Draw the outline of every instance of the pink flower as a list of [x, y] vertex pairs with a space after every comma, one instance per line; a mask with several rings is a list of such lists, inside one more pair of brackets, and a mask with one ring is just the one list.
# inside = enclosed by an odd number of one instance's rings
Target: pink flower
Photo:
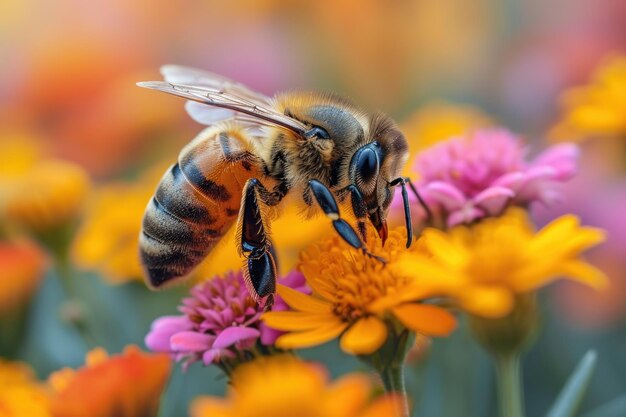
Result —
[[[469, 223], [484, 217], [500, 215], [508, 205], [519, 205], [526, 206], [536, 202], [549, 204], [560, 198], [554, 184], [570, 179], [576, 173], [579, 150], [575, 145], [567, 143], [552, 146], [529, 163], [526, 159], [524, 143], [518, 138], [506, 130], [489, 129], [477, 131], [461, 137], [456, 137], [435, 145], [417, 156], [413, 169], [420, 177], [417, 187], [428, 206], [437, 216], [441, 216], [449, 226], [464, 223]], [[400, 195], [395, 195], [394, 206], [401, 206]]]
[[[252, 352], [257, 345], [270, 346], [279, 335], [275, 330], [263, 327], [259, 319], [263, 311], [248, 293], [242, 274], [238, 272], [225, 275], [199, 284], [192, 288], [189, 297], [184, 299], [179, 309], [183, 316], [166, 316], [156, 319], [145, 339], [146, 346], [154, 351], [170, 353], [178, 360], [184, 360], [184, 367], [188, 367], [191, 363], [202, 360], [205, 365], [216, 364], [227, 370], [236, 364], [241, 352]], [[295, 288], [301, 291], [305, 281], [301, 274], [295, 272], [288, 275], [281, 283]], [[284, 301], [277, 296], [274, 309], [284, 309]]]
[[[305, 278], [303, 274], [297, 270], [293, 270], [280, 280], [280, 283], [305, 294], [311, 294], [311, 290], [307, 287]], [[260, 326], [261, 330], [261, 342], [265, 345], [273, 345], [277, 338], [286, 332], [274, 329], [262, 322]], [[289, 308], [285, 301], [276, 293], [275, 302], [272, 311], [287, 311]]]

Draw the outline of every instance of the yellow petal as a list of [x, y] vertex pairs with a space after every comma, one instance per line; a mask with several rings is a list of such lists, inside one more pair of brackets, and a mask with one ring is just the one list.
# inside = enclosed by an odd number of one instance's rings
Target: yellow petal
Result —
[[428, 258], [421, 256], [416, 256], [406, 255], [401, 258], [391, 266], [393, 273], [415, 278], [419, 285], [427, 287], [431, 289], [436, 288], [445, 288], [450, 285], [458, 285], [468, 280], [462, 274], [460, 270], [445, 267]]
[[325, 343], [340, 335], [349, 324], [339, 321], [330, 324], [306, 331], [285, 334], [279, 337], [276, 342], [277, 347], [285, 349], [292, 349], [310, 347]]
[[463, 289], [459, 289], [459, 293], [458, 297], [461, 305], [466, 311], [479, 316], [489, 318], [499, 318], [509, 314], [514, 305], [514, 297], [512, 291], [506, 287], [498, 286], [472, 286]]
[[406, 303], [393, 308], [393, 313], [403, 325], [417, 333], [432, 336], [448, 336], [456, 327], [456, 320], [454, 316], [444, 309], [433, 305], [410, 303]]
[[596, 289], [604, 289], [608, 286], [609, 280], [603, 271], [588, 263], [581, 260], [571, 260], [560, 267], [563, 269], [563, 274], [567, 277], [588, 285]]
[[278, 312], [270, 312], [263, 314], [262, 319], [268, 326], [280, 330], [288, 331], [299, 330], [305, 330], [326, 326], [329, 322], [338, 321], [336, 317], [331, 314], [315, 314], [303, 312], [291, 311], [280, 311]]
[[426, 229], [423, 233], [423, 238], [425, 241], [428, 249], [436, 259], [441, 260], [451, 265], [459, 265], [465, 262], [467, 259], [468, 253], [460, 246], [455, 244], [448, 234], [442, 231], [435, 229]]
[[360, 319], [356, 322], [345, 332], [340, 341], [340, 346], [342, 350], [348, 353], [357, 355], [374, 353], [383, 344], [387, 337], [387, 328], [384, 322], [376, 316], [369, 316]]
[[304, 312], [321, 314], [330, 312], [332, 307], [330, 303], [315, 297], [308, 295], [302, 293], [289, 287], [279, 284], [278, 285], [277, 292], [281, 297], [292, 309]]

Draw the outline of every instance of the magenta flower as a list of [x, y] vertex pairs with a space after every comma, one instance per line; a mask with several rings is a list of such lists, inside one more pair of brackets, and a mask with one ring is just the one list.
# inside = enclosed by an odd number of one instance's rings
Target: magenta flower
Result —
[[[241, 272], [227, 274], [199, 284], [192, 288], [189, 297], [184, 299], [178, 310], [184, 315], [176, 316], [166, 316], [156, 319], [152, 324], [151, 329], [145, 338], [145, 345], [153, 351], [171, 353], [177, 361], [183, 360], [185, 368], [194, 362], [201, 360], [205, 365], [216, 364], [226, 370], [230, 369], [245, 352], [251, 353], [258, 345], [271, 346], [278, 335], [273, 329], [265, 328], [259, 320], [263, 310], [248, 293], [242, 274]], [[288, 275], [281, 283], [288, 285], [293, 284], [298, 291], [304, 284], [304, 277], [296, 272]], [[284, 303], [280, 297], [276, 297], [275, 308], [281, 308]]]
[[[524, 143], [516, 136], [505, 130], [490, 129], [477, 131], [461, 137], [456, 137], [435, 145], [417, 156], [413, 168], [420, 178], [417, 188], [430, 209], [450, 226], [462, 223], [470, 223], [483, 217], [500, 215], [508, 205], [517, 205], [528, 206], [535, 202], [550, 204], [560, 197], [555, 187], [556, 183], [565, 181], [576, 175], [579, 150], [575, 145], [567, 143], [552, 146], [529, 163], [526, 159]], [[394, 206], [401, 206], [399, 195], [395, 195]]]

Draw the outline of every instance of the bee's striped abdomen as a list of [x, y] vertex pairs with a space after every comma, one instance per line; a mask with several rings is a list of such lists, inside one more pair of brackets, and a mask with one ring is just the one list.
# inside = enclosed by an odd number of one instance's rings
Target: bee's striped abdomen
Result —
[[231, 133], [219, 132], [214, 129], [207, 129], [183, 149], [179, 157], [179, 162], [171, 167], [162, 179], [145, 212], [140, 240], [141, 259], [144, 266], [151, 286], [158, 287], [171, 280], [188, 274], [206, 257], [234, 222], [238, 214], [244, 182], [255, 173], [252, 167], [256, 167], [250, 153], [244, 152], [240, 141]]

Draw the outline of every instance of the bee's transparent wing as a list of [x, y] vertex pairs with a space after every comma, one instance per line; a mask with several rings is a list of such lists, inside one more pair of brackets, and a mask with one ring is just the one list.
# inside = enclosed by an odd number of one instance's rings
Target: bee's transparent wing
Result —
[[163, 76], [165, 81], [177, 84], [200, 86], [208, 87], [217, 90], [219, 90], [242, 97], [259, 104], [270, 105], [270, 100], [268, 97], [249, 88], [243, 84], [223, 76], [199, 69], [175, 65], [165, 65], [160, 68], [160, 71]]
[[[234, 120], [250, 128], [259, 128], [264, 125], [277, 126], [301, 135], [308, 129], [304, 124], [273, 109], [269, 98], [253, 91], [242, 85], [223, 77], [197, 70], [174, 66], [166, 66], [161, 70], [168, 81], [140, 82], [138, 86], [157, 90], [189, 99], [186, 109], [195, 121], [209, 125], [228, 120]], [[176, 79], [185, 83], [169, 81]]]

